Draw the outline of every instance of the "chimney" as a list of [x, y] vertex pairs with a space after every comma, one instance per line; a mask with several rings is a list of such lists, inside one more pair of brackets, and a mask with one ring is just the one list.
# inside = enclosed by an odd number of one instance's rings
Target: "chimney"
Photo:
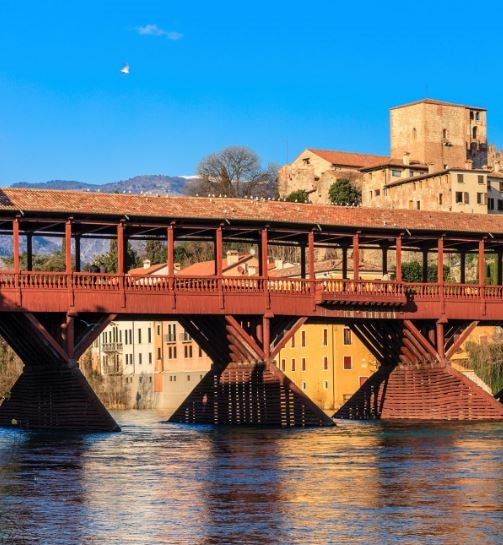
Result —
[[256, 265], [248, 265], [247, 270], [248, 277], [249, 276], [255, 276], [257, 273], [257, 269]]
[[179, 263], [175, 263], [174, 265], [174, 269], [175, 273], [180, 271], [181, 269], [181, 264]]
[[235, 250], [228, 250], [226, 254], [227, 262], [227, 266], [230, 266], [237, 263], [239, 259], [238, 252]]
[[275, 269], [283, 269], [283, 266], [284, 264], [282, 259], [275, 259], [274, 262]]
[[406, 152], [403, 155], [403, 164], [407, 166], [411, 165], [410, 164], [410, 153]]
[[145, 259], [143, 262], [143, 268], [146, 269], [150, 268], [151, 266], [151, 261], [149, 259]]
[[465, 166], [466, 170], [472, 170], [473, 166], [473, 161], [471, 160], [465, 160]]

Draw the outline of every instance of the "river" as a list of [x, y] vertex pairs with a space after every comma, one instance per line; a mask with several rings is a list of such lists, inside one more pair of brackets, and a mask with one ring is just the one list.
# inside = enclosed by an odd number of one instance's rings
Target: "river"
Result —
[[8, 545], [27, 544], [68, 545], [156, 545], [160, 544], [233, 545], [307, 544], [494, 545], [503, 543], [503, 424], [484, 423], [402, 424], [396, 423], [339, 421], [336, 428], [290, 430], [224, 428], [167, 424], [166, 415], [153, 411], [126, 411], [113, 413], [124, 431], [114, 434], [85, 434], [34, 432], [0, 429], [0, 543]]

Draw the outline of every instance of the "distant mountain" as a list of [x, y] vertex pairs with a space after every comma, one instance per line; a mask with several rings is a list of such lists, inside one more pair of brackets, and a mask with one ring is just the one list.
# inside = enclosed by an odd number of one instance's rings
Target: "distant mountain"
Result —
[[187, 177], [156, 175], [142, 175], [124, 180], [99, 184], [92, 184], [84, 182], [60, 180], [53, 180], [45, 182], [19, 182], [15, 183], [10, 187], [19, 188], [61, 190], [71, 190], [112, 193], [141, 193], [164, 194], [183, 194], [188, 180], [192, 180], [192, 177]]

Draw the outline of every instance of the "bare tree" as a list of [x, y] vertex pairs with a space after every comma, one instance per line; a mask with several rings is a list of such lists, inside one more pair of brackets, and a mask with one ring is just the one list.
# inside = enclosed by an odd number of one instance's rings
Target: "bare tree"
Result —
[[273, 164], [264, 169], [257, 154], [248, 148], [239, 146], [232, 146], [224, 149], [219, 152], [211, 154], [203, 159], [198, 166], [197, 172], [200, 179], [190, 185], [189, 192], [193, 194], [198, 193], [202, 195], [211, 194], [230, 197], [245, 197], [252, 196], [270, 198], [276, 196], [277, 169]]

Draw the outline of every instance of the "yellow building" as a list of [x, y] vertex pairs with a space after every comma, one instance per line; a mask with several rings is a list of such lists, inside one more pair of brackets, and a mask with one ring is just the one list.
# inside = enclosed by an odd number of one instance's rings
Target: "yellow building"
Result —
[[327, 411], [334, 411], [344, 404], [376, 369], [377, 363], [374, 358], [347, 326], [332, 324], [308, 324], [301, 327], [287, 344], [280, 352], [276, 363], [281, 370], [311, 399], [320, 407]]

